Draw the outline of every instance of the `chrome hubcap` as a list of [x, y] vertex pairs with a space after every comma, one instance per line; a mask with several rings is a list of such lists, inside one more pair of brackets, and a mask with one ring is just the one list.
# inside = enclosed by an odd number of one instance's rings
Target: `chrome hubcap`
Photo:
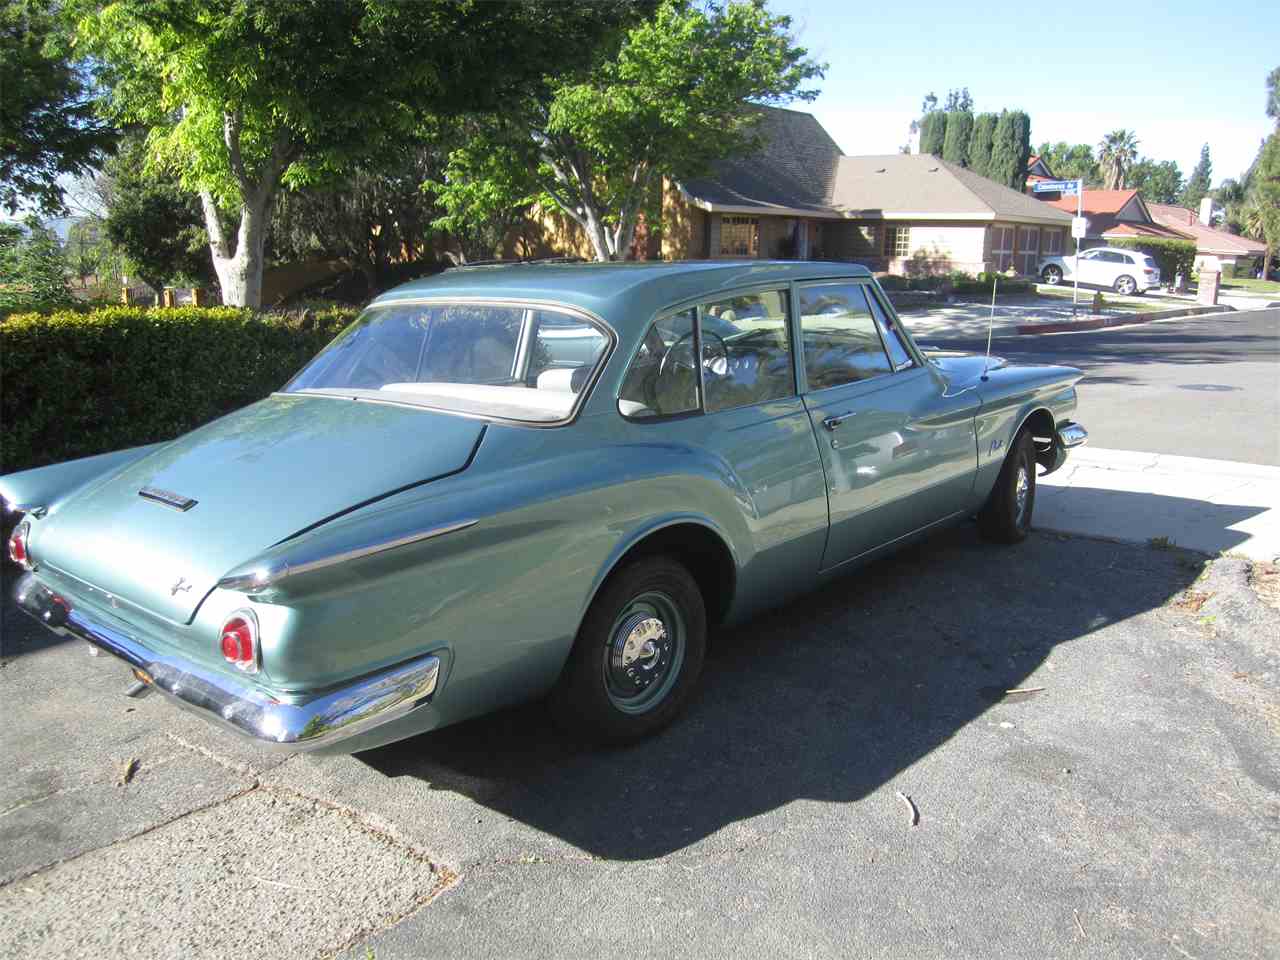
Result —
[[637, 597], [620, 614], [609, 636], [604, 666], [604, 682], [609, 699], [623, 712], [641, 713], [651, 709], [668, 694], [676, 679], [683, 661], [683, 623], [676, 605], [663, 594], [654, 592]]
[[1019, 468], [1017, 476], [1015, 493], [1016, 505], [1016, 521], [1019, 526], [1023, 525], [1027, 508], [1030, 485], [1027, 469], [1023, 466]]

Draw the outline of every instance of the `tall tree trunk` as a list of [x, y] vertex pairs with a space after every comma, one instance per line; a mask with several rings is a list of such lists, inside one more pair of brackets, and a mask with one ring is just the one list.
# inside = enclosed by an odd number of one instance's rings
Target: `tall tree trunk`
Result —
[[234, 251], [227, 242], [212, 197], [206, 190], [201, 193], [215, 272], [218, 278], [224, 304], [258, 309], [262, 306], [262, 279], [264, 264], [264, 249], [270, 193], [259, 189], [242, 202]]

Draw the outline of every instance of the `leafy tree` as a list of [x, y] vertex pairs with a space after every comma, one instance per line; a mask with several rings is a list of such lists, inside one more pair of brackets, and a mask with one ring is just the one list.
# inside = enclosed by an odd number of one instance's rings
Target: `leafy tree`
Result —
[[923, 116], [920, 122], [920, 143], [919, 150], [920, 154], [942, 155], [945, 147], [945, 141], [948, 122], [948, 114], [941, 110], [933, 110]]
[[947, 96], [944, 107], [946, 113], [971, 113], [973, 108], [973, 100], [967, 87], [959, 89], [949, 90]]
[[67, 239], [63, 247], [64, 258], [71, 274], [78, 278], [81, 289], [89, 289], [89, 279], [93, 278], [95, 285], [91, 292], [98, 296], [107, 295], [108, 291], [118, 292], [119, 280], [124, 271], [125, 257], [106, 236], [104, 220], [96, 216], [88, 216], [75, 221], [68, 229]]
[[1256, 226], [1255, 236], [1261, 235], [1268, 246], [1263, 263], [1269, 268], [1272, 258], [1280, 248], [1280, 121], [1276, 130], [1267, 140], [1258, 159], [1253, 175], [1256, 212], [1253, 216]]
[[1127, 176], [1128, 186], [1137, 189], [1145, 201], [1166, 204], [1176, 204], [1183, 189], [1183, 178], [1177, 163], [1173, 161], [1158, 162], [1145, 156], [1131, 167]]
[[1266, 80], [1266, 106], [1265, 111], [1266, 115], [1280, 123], [1280, 66], [1271, 71]]
[[503, 159], [502, 179], [514, 179], [512, 171], [530, 171], [529, 186], [583, 228], [599, 260], [623, 259], [629, 252], [641, 213], [657, 214], [652, 205], [660, 178], [682, 179], [708, 172], [715, 161], [758, 146], [758, 106], [817, 96], [804, 85], [824, 72], [790, 36], [790, 18], [773, 15], [763, 2], [732, 2], [699, 6], [667, 0], [650, 19], [626, 31], [612, 55], [602, 58], [586, 75], [555, 82], [547, 98], [527, 98], [490, 129], [486, 146], [479, 144], [445, 172], [449, 182], [483, 178], [485, 151]]
[[976, 116], [969, 144], [967, 163], [969, 168], [984, 176], [989, 176], [992, 149], [995, 130], [1000, 117], [994, 113], [983, 113]]
[[974, 115], [968, 111], [954, 111], [948, 115], [942, 156], [944, 160], [963, 166], [968, 165], [968, 150], [974, 127]]
[[1098, 166], [1093, 154], [1093, 148], [1087, 144], [1069, 144], [1064, 141], [1055, 143], [1043, 142], [1036, 151], [1056, 177], [1063, 179], [1082, 179], [1087, 187], [1095, 187], [1101, 184]]
[[1021, 192], [1025, 186], [1027, 166], [1030, 155], [1030, 117], [1023, 111], [1002, 111], [993, 136], [992, 154], [987, 176], [991, 179]]
[[1209, 147], [1207, 143], [1202, 146], [1199, 161], [1188, 178], [1181, 196], [1182, 205], [1191, 209], [1198, 209], [1201, 200], [1210, 193], [1212, 169]]
[[0, 10], [0, 204], [14, 214], [24, 199], [49, 216], [65, 211], [59, 177], [81, 174], [97, 165], [116, 140], [113, 129], [95, 116], [95, 89], [93, 73], [86, 62], [72, 59], [69, 33], [60, 15], [58, 0], [3, 0]]
[[592, 54], [600, 37], [636, 16], [637, 7], [622, 0], [567, 5], [553, 0], [512, 0], [502, 3], [458, 3], [451, 0], [328, 0], [321, 8], [308, 0], [251, 3], [233, 0], [65, 0], [78, 8], [80, 35], [109, 67], [114, 117], [148, 127], [150, 154], [176, 171], [185, 189], [199, 194], [224, 303], [259, 306], [269, 210], [278, 189], [321, 181], [416, 139], [428, 114], [492, 109], [524, 94], [546, 77]]
[[416, 262], [423, 256], [437, 211], [421, 184], [437, 174], [442, 161], [435, 149], [419, 146], [405, 146], [349, 173], [340, 180], [278, 195], [269, 238], [271, 253], [278, 259], [306, 259], [320, 255], [341, 258], [354, 265], [364, 279], [370, 297], [383, 288], [392, 277], [396, 261]]
[[1124, 189], [1126, 180], [1126, 174], [1137, 158], [1137, 149], [1139, 141], [1134, 132], [1126, 129], [1117, 129], [1105, 135], [1099, 146], [1099, 165], [1103, 173], [1105, 188], [1111, 190]]
[[108, 209], [103, 224], [106, 238], [127, 257], [126, 268], [158, 292], [166, 285], [189, 283], [196, 286], [208, 286], [213, 280], [213, 267], [200, 203], [195, 195], [184, 190], [176, 176], [148, 164], [146, 143], [139, 135], [125, 138], [117, 155], [104, 167], [102, 195]]
[[72, 299], [67, 283], [67, 267], [63, 252], [55, 233], [41, 224], [36, 218], [29, 216], [23, 225], [10, 222], [0, 222], [0, 316], [19, 311], [45, 311], [72, 304]]
[[501, 150], [490, 150], [491, 140], [477, 135], [473, 122], [456, 125], [454, 132], [456, 145], [447, 158], [448, 172], [423, 182], [423, 190], [436, 199], [442, 209], [431, 226], [446, 231], [457, 241], [463, 262], [492, 257], [512, 229], [524, 222], [526, 211], [537, 200], [538, 186], [527, 170], [510, 161], [525, 149], [526, 132], [517, 127], [489, 128], [490, 137], [501, 136], [502, 132], [520, 142], [507, 142]]

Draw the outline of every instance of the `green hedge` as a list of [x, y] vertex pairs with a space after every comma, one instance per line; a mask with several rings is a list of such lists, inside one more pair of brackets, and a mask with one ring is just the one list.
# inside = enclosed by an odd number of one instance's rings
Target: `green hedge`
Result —
[[[998, 274], [983, 272], [976, 276], [960, 271], [953, 271], [947, 274], [916, 277], [908, 277], [896, 275], [886, 275], [878, 278], [879, 285], [887, 291], [918, 291], [947, 290], [957, 293], [991, 293], [993, 280]], [[999, 294], [1007, 294], [1033, 292], [1035, 288], [1035, 281], [1011, 277], [1001, 273], [999, 277]]]
[[1133, 250], [1145, 253], [1153, 257], [1159, 267], [1162, 284], [1171, 284], [1179, 272], [1189, 282], [1192, 275], [1196, 252], [1195, 242], [1162, 238], [1115, 238], [1106, 240], [1106, 246]]
[[355, 315], [355, 310], [337, 309], [299, 315], [271, 315], [230, 307], [153, 309], [115, 306], [86, 313], [14, 314], [0, 323], [0, 474], [170, 438], [261, 398], [280, 387]]

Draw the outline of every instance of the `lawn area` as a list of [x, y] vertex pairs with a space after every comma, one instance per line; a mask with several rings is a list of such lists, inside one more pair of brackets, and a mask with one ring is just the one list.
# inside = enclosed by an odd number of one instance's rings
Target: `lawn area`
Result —
[[1221, 280], [1221, 289], [1228, 290], [1234, 290], [1245, 293], [1253, 293], [1270, 296], [1280, 296], [1280, 281], [1264, 280], [1249, 278], [1232, 278]]

